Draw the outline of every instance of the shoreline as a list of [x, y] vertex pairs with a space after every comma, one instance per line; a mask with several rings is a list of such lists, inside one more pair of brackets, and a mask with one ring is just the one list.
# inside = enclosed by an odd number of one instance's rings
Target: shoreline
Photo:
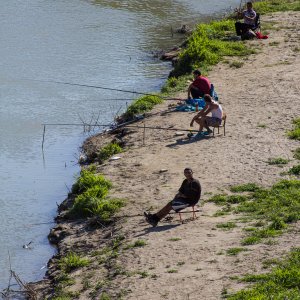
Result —
[[[118, 214], [119, 218], [112, 228], [108, 228], [92, 230], [93, 226], [89, 221], [73, 221], [68, 224], [60, 223], [52, 230], [58, 242], [58, 255], [50, 259], [48, 275], [50, 279], [55, 279], [59, 272], [55, 261], [57, 256], [62, 256], [73, 248], [82, 253], [90, 253], [113, 241], [117, 232], [125, 237], [125, 241], [136, 241], [142, 237], [148, 241], [146, 247], [129, 249], [121, 258], [112, 257], [113, 264], [105, 269], [94, 261], [91, 267], [73, 272], [83, 279], [98, 267], [102, 271], [92, 280], [94, 289], [98, 281], [110, 278], [112, 282], [97, 290], [98, 296], [105, 292], [115, 298], [117, 290], [124, 291], [125, 299], [159, 299], [163, 296], [158, 292], [161, 287], [160, 281], [164, 281], [166, 285], [164, 292], [170, 297], [171, 293], [170, 281], [181, 282], [181, 272], [165, 273], [165, 265], [176, 265], [183, 253], [174, 243], [167, 242], [168, 238], [182, 237], [178, 243], [183, 249], [187, 242], [195, 252], [201, 246], [201, 254], [213, 249], [208, 239], [214, 240], [213, 236], [208, 236], [214, 222], [208, 216], [217, 209], [209, 203], [201, 208], [200, 217], [194, 222], [208, 231], [199, 232], [207, 239], [207, 248], [195, 243], [195, 236], [200, 237], [198, 232], [186, 233], [194, 224], [189, 222], [177, 227], [176, 215], [170, 222], [174, 229], [158, 231], [151, 231], [143, 220], [142, 211], [150, 208], [155, 209], [161, 206], [161, 199], [170, 199], [176, 191], [181, 178], [181, 171], [186, 164], [195, 165], [197, 177], [204, 183], [204, 198], [229, 186], [252, 179], [257, 183], [269, 186], [281, 177], [276, 166], [260, 166], [268, 156], [277, 154], [286, 156], [291, 159], [291, 153], [287, 153], [282, 145], [289, 144], [288, 148], [295, 148], [297, 143], [293, 141], [288, 141], [284, 134], [284, 123], [275, 119], [281, 114], [278, 108], [281, 102], [269, 88], [273, 87], [278, 95], [284, 95], [281, 86], [274, 86], [276, 76], [267, 78], [260, 67], [267, 58], [273, 60], [264, 68], [269, 68], [274, 75], [274, 69], [281, 73], [291, 66], [283, 61], [287, 59], [298, 65], [299, 59], [288, 53], [282, 53], [275, 48], [283, 45], [270, 46], [270, 41], [264, 42], [256, 40], [249, 42], [260, 47], [261, 52], [267, 51], [262, 58], [260, 53], [245, 59], [241, 68], [234, 69], [224, 62], [214, 67], [210, 75], [226, 111], [230, 111], [229, 132], [226, 137], [219, 136], [199, 142], [183, 144], [177, 143], [173, 132], [147, 132], [144, 146], [142, 130], [130, 130], [125, 137], [128, 150], [121, 154], [122, 158], [115, 162], [108, 162], [97, 166], [97, 170], [112, 180], [115, 185], [113, 192], [114, 196], [128, 198], [128, 205]], [[176, 287], [176, 299], [182, 299], [187, 292], [192, 297], [196, 279], [204, 281], [201, 285], [209, 299], [215, 299], [225, 285], [229, 284], [228, 278], [220, 285], [217, 275], [212, 279], [217, 286], [210, 293], [206, 287], [205, 272], [188, 273], [189, 262], [185, 261], [183, 274], [191, 277], [191, 283], [183, 281], [186, 291]], [[191, 117], [190, 113], [177, 112], [155, 117], [146, 120], [146, 124], [150, 124], [183, 128]], [[76, 279], [75, 284], [69, 288], [72, 292], [83, 291], [78, 299], [84, 299], [91, 292], [89, 288], [84, 289], [84, 284], [81, 279]], [[294, 99], [284, 112], [285, 121], [289, 127], [292, 117], [296, 115], [298, 105]], [[227, 244], [236, 242], [237, 237], [231, 232], [227, 234], [215, 234], [215, 229], [212, 234]], [[89, 147], [98, 147], [106, 137], [97, 135], [83, 143], [92, 143]], [[255, 97], [262, 97], [270, 106], [265, 112], [257, 111], [255, 105], [260, 106], [260, 100]], [[272, 15], [280, 16], [284, 22], [294, 22], [286, 13], [275, 13], [265, 19], [272, 20]], [[289, 69], [296, 92], [297, 77], [299, 83], [299, 73], [296, 66], [294, 72]], [[126, 270], [128, 266], [140, 273], [129, 275], [118, 269], [119, 264]], [[203, 158], [210, 149], [214, 149], [215, 154], [199, 161], [195, 157], [201, 154]], [[251, 95], [242, 95], [243, 90], [250, 90], [254, 86], [259, 86]], [[272, 148], [272, 140], [279, 130], [276, 150]], [[177, 258], [170, 259], [169, 252], [181, 252]], [[252, 115], [250, 121], [243, 113], [242, 107], [246, 107], [247, 113]], [[231, 163], [236, 159], [238, 164], [237, 170], [232, 169]], [[200, 269], [214, 271], [209, 266], [213, 263], [208, 263]], [[295, 27], [300, 13], [293, 12]], [[167, 103], [156, 106], [154, 112], [166, 107]], [[256, 74], [247, 69], [256, 63]], [[158, 276], [142, 276], [143, 270]], [[156, 253], [162, 253], [162, 262], [157, 261]], [[121, 222], [128, 214], [134, 216], [125, 222]], [[186, 249], [189, 258], [193, 259], [192, 250]], [[275, 31], [271, 35], [280, 40], [281, 36]], [[291, 28], [279, 29], [289, 35]], [[161, 246], [161, 240], [167, 245], [168, 252]], [[216, 174], [217, 182], [210, 179], [211, 174]], [[67, 199], [60, 205], [61, 209], [71, 199]], [[269, 97], [277, 104], [271, 107]], [[275, 57], [269, 57], [273, 50], [277, 53]], [[248, 78], [249, 82], [241, 82], [240, 78]], [[165, 173], [159, 173], [161, 168], [168, 169]], [[291, 47], [297, 47], [290, 37]], [[155, 269], [150, 269], [154, 261], [157, 265]], [[44, 290], [45, 286], [39, 287], [39, 282], [34, 286]], [[266, 127], [259, 126], [262, 119]], [[43, 297], [52, 293], [51, 288]], [[268, 86], [268, 95], [263, 94]], [[239, 153], [238, 160], [233, 153]], [[225, 78], [225, 74], [230, 74], [230, 78]], [[294, 243], [289, 236], [289, 244]], [[157, 240], [155, 244], [150, 236]], [[216, 244], [222, 248], [219, 240]], [[136, 174], [131, 174], [132, 168]], [[252, 174], [255, 169], [257, 174]], [[47, 285], [51, 282], [43, 282]]]

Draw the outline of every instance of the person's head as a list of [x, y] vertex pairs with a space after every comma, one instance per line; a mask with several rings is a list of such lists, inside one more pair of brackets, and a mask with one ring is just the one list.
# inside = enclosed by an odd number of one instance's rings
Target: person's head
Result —
[[193, 73], [194, 77], [202, 76], [201, 75], [201, 74], [200, 70], [194, 70]]
[[205, 102], [208, 103], [212, 103], [212, 98], [209, 94], [205, 94], [203, 97]]
[[184, 169], [184, 174], [187, 179], [192, 179], [193, 177], [193, 172], [191, 168], [188, 167]]
[[253, 7], [253, 5], [251, 1], [247, 2], [246, 6], [247, 4], [247, 9], [252, 9]]

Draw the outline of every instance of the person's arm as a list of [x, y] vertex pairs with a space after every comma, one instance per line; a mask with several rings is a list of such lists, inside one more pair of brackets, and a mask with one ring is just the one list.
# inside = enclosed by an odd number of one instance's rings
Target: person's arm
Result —
[[194, 86], [193, 87], [193, 83], [191, 83], [188, 88], [188, 93], [187, 98], [190, 99], [191, 99], [191, 90]]
[[204, 108], [197, 114], [194, 116], [190, 124], [190, 127], [193, 127], [193, 124], [196, 119], [202, 116], [206, 116], [212, 109], [211, 105], [206, 104]]

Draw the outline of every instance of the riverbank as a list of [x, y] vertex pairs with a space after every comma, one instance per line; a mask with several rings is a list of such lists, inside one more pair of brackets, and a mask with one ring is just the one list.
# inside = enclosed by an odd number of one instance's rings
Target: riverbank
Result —
[[[191, 142], [184, 142], [171, 131], [146, 130], [144, 140], [143, 129], [130, 129], [130, 133], [123, 137], [127, 151], [119, 155], [121, 159], [97, 165], [97, 171], [102, 173], [114, 183], [113, 196], [127, 199], [127, 204], [119, 214], [119, 218], [113, 226], [96, 228], [88, 221], [65, 222], [61, 220], [54, 230], [58, 238], [59, 257], [63, 257], [72, 250], [90, 259], [89, 265], [73, 271], [68, 278], [61, 278], [56, 259], [50, 260], [49, 269], [50, 279], [42, 284], [39, 299], [52, 295], [54, 287], [60, 287], [65, 296], [58, 299], [121, 299], [220, 299], [222, 292], [242, 289], [246, 285], [231, 278], [247, 273], [264, 272], [262, 261], [281, 256], [293, 246], [300, 246], [294, 234], [299, 233], [299, 223], [293, 225], [291, 230], [274, 239], [276, 244], [266, 243], [247, 246], [249, 250], [234, 256], [226, 255], [226, 250], [233, 247], [240, 247], [242, 238], [245, 234], [243, 228], [249, 226], [234, 215], [213, 216], [219, 209], [215, 204], [203, 202], [215, 194], [226, 192], [230, 186], [251, 182], [268, 187], [284, 177], [281, 173], [297, 163], [291, 150], [299, 148], [299, 141], [287, 139], [286, 129], [292, 127], [292, 120], [297, 117], [300, 109], [299, 96], [300, 63], [299, 58], [299, 12], [285, 12], [263, 16], [261, 23], [272, 27], [268, 40], [254, 40], [249, 42], [258, 52], [245, 58], [230, 58], [214, 67], [209, 76], [216, 88], [222, 105], [228, 116], [226, 136], [221, 135]], [[174, 196], [183, 178], [182, 173], [185, 166], [191, 166], [203, 187], [202, 204], [197, 220], [189, 221], [189, 214], [183, 216], [188, 221], [181, 225], [176, 216], [156, 228], [150, 228], [142, 216], [143, 210], [155, 211]], [[186, 129], [194, 113], [182, 112], [171, 112], [147, 118], [145, 122], [147, 126], [155, 126]], [[88, 147], [96, 149], [112, 137], [99, 135], [88, 140]], [[268, 164], [268, 159], [277, 157], [288, 159], [289, 163], [281, 168]], [[216, 225], [234, 221], [237, 226], [229, 231], [218, 229]], [[155, 107], [155, 111], [166, 110], [169, 101]], [[185, 92], [175, 97], [187, 97]]]

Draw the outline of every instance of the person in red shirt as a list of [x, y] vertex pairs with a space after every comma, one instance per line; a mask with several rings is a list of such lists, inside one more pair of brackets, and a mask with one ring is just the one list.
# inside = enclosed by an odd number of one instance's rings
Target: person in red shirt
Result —
[[210, 94], [211, 86], [209, 79], [203, 76], [201, 76], [201, 72], [199, 70], [195, 70], [194, 72], [193, 70], [194, 80], [190, 85], [188, 89], [188, 99], [191, 99], [191, 95], [193, 99], [202, 97], [206, 94]]

